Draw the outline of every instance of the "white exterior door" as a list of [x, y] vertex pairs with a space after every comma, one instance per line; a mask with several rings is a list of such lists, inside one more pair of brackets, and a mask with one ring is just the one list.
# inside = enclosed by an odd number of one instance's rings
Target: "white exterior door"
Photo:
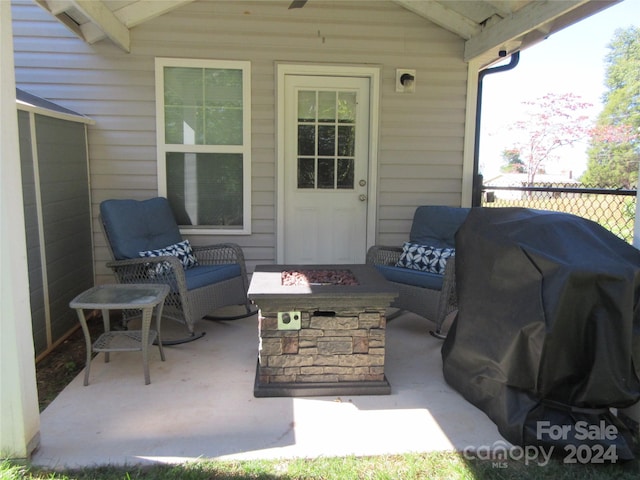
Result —
[[290, 264], [364, 263], [367, 245], [367, 215], [369, 183], [369, 128], [370, 80], [365, 78], [293, 75], [286, 75], [285, 79], [284, 160], [284, 225], [283, 234], [284, 262]]

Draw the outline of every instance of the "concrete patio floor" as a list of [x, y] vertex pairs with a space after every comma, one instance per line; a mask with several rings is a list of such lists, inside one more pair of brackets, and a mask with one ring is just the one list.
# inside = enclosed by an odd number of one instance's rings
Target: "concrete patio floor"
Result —
[[[506, 443], [488, 417], [446, 384], [442, 376], [441, 342], [427, 334], [430, 324], [416, 315], [405, 313], [387, 324], [386, 376], [392, 387], [392, 395], [288, 398], [257, 398], [253, 396], [258, 344], [256, 316], [230, 322], [200, 322], [197, 327], [207, 333], [204, 337], [191, 343], [165, 348], [166, 362], [161, 362], [156, 346], [150, 350], [151, 385], [144, 385], [140, 352], [112, 353], [109, 364], [100, 353], [93, 361], [89, 386], [83, 387], [82, 371], [41, 414], [41, 444], [31, 459], [34, 465], [55, 469], [105, 465], [126, 465], [185, 462], [198, 459], [251, 459], [393, 454], [452, 450]], [[166, 321], [162, 328], [168, 332], [174, 325]]]

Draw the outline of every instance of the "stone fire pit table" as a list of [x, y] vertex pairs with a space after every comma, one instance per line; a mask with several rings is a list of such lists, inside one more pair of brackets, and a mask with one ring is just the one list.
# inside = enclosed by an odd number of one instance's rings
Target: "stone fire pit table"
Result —
[[247, 296], [259, 307], [259, 349], [254, 396], [261, 397], [340, 395], [383, 395], [392, 392], [385, 375], [385, 347], [386, 309], [398, 294], [397, 290], [380, 275], [374, 267], [367, 265], [260, 265], [255, 268]]

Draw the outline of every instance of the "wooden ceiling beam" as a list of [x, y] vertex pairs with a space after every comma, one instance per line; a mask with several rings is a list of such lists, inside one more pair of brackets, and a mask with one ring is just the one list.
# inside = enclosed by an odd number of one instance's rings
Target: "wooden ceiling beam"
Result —
[[130, 34], [129, 30], [105, 5], [101, 0], [71, 0], [75, 7], [103, 32], [111, 40], [119, 47], [130, 53]]
[[48, 12], [52, 15], [75, 35], [84, 40], [83, 34], [78, 24], [66, 13], [74, 7], [74, 6], [70, 0], [36, 0], [36, 4]]
[[114, 14], [126, 27], [131, 28], [144, 22], [164, 14], [168, 12], [193, 2], [195, 0], [167, 0], [163, 1], [151, 0], [140, 0], [121, 8], [113, 12]]
[[68, 10], [74, 6], [70, 0], [41, 0], [38, 2], [53, 14], [51, 15], [57, 16], [64, 13]]
[[511, 3], [513, 3], [509, 0], [484, 0], [493, 7], [500, 16], [504, 18], [512, 14]]
[[[128, 52], [130, 51], [130, 33], [129, 29], [144, 22], [190, 3], [195, 0], [141, 0], [127, 5], [113, 12], [108, 8], [102, 0], [36, 0], [37, 3], [52, 14], [75, 34], [91, 45], [105, 38], [109, 38], [119, 47]], [[78, 14], [85, 17], [87, 21], [77, 20]]]
[[396, 4], [450, 31], [467, 40], [475, 36], [481, 31], [479, 26], [471, 20], [445, 7], [446, 3], [442, 3], [433, 1], [415, 0], [391, 0]]
[[508, 17], [498, 22], [466, 41], [464, 58], [467, 62], [493, 49], [498, 50], [505, 44], [532, 31], [540, 28], [564, 14], [590, 1], [588, 0], [565, 0], [560, 1], [532, 2]]

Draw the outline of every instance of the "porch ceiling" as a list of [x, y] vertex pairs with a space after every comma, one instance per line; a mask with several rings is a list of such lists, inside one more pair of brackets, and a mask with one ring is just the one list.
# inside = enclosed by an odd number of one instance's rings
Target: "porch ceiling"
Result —
[[[556, 32], [622, 0], [448, 0], [386, 0], [394, 3], [456, 34], [465, 40], [464, 61], [479, 60], [480, 68], [490, 65], [500, 59], [502, 51], [507, 55], [526, 48]], [[130, 52], [130, 30], [137, 25], [197, 0], [34, 0], [83, 40], [91, 44], [108, 39], [124, 50]], [[302, 8], [308, 3], [321, 0], [277, 0], [292, 8]], [[288, 10], [283, 8], [283, 16]]]

